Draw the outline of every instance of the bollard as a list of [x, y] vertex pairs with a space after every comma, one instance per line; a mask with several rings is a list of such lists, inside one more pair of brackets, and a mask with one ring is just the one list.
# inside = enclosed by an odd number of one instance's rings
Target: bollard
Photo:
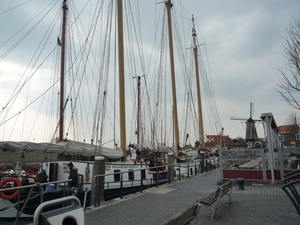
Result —
[[237, 181], [236, 179], [238, 186], [238, 190], [245, 190], [244, 187], [244, 178], [237, 178]]
[[101, 156], [96, 156], [94, 159], [94, 165], [92, 173], [93, 174], [92, 183], [92, 187], [91, 194], [92, 198], [91, 201], [91, 205], [94, 205], [94, 207], [99, 206], [101, 201], [104, 201], [104, 186], [105, 180], [104, 176], [98, 177], [96, 177], [94, 176], [106, 174], [105, 173], [105, 158]]

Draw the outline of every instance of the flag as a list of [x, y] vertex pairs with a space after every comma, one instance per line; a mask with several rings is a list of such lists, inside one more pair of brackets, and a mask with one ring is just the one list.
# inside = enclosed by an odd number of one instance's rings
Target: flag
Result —
[[60, 46], [62, 46], [61, 39], [60, 41], [59, 37], [57, 37], [57, 44]]

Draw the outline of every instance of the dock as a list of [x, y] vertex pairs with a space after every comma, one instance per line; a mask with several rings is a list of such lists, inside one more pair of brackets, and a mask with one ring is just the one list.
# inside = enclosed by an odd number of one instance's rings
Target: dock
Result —
[[[220, 170], [219, 169], [200, 174], [190, 178], [150, 188], [138, 193], [126, 196], [122, 199], [118, 198], [110, 201], [104, 202], [98, 207], [89, 207], [85, 212], [85, 224], [92, 225], [117, 225], [115, 224], [130, 225], [136, 224], [143, 225], [157, 225], [162, 223], [174, 215], [183, 211], [189, 207], [199, 199], [209, 194], [219, 186], [220, 180]], [[300, 218], [296, 210], [288, 198], [280, 188], [281, 184], [255, 183], [246, 182], [244, 186], [246, 190], [238, 190], [238, 186], [235, 181], [232, 194], [232, 204], [228, 204], [227, 197], [222, 198], [214, 219], [211, 221], [211, 211], [207, 208], [201, 207], [197, 224], [201, 225], [220, 224], [224, 225], [257, 224], [299, 224]]]
[[[163, 223], [173, 216], [187, 209], [200, 198], [209, 194], [217, 188], [222, 181], [220, 181], [220, 170], [216, 169], [202, 174], [198, 174], [192, 177], [179, 181], [175, 181], [155, 187], [149, 188], [141, 192], [125, 196], [121, 199], [117, 198], [106, 202], [102, 202], [99, 207], [90, 206], [84, 212], [84, 225], [158, 225]], [[228, 199], [225, 195], [221, 200], [215, 216], [211, 221], [211, 210], [202, 206], [198, 216], [197, 225], [260, 225], [260, 224], [273, 225], [300, 224], [300, 217], [290, 200], [280, 188], [282, 184], [259, 183], [247, 182], [243, 185], [245, 190], [239, 190], [236, 180], [233, 187], [231, 199], [232, 203], [228, 205]], [[1, 225], [11, 225], [11, 222], [1, 222]], [[20, 222], [21, 225], [30, 225], [33, 223], [24, 222]]]

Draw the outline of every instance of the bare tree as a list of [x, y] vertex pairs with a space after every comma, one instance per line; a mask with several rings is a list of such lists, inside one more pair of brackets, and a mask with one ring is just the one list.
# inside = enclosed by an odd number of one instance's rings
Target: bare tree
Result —
[[286, 30], [286, 37], [284, 40], [284, 52], [283, 54], [287, 60], [287, 64], [286, 67], [287, 71], [278, 70], [281, 72], [282, 76], [277, 84], [276, 90], [286, 102], [288, 102], [293, 108], [300, 109], [299, 95], [300, 89], [300, 23], [299, 19], [294, 19], [294, 17], [289, 26]]
[[297, 147], [298, 146], [299, 146], [298, 134], [299, 128], [299, 121], [300, 123], [299, 117], [296, 112], [291, 112], [288, 117], [287, 120], [288, 127], [289, 139], [290, 141], [295, 143]]
[[286, 123], [287, 125], [291, 125], [298, 126], [300, 121], [300, 117], [298, 116], [296, 111], [293, 111], [288, 115]]

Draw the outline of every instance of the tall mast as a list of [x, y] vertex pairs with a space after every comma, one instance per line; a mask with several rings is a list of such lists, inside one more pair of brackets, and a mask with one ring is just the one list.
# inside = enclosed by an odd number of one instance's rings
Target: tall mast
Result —
[[141, 103], [140, 98], [140, 94], [141, 76], [138, 76], [133, 78], [137, 78], [137, 91], [138, 95], [137, 106], [137, 127], [136, 131], [137, 137], [137, 144], [140, 145], [140, 106], [141, 108], [140, 103]]
[[62, 5], [63, 12], [62, 31], [61, 50], [61, 59], [60, 78], [60, 111], [59, 130], [59, 142], [63, 141], [64, 137], [64, 84], [65, 64], [65, 45], [66, 41], [65, 37], [66, 31], [66, 27], [67, 9], [67, 5], [66, 0], [63, 0], [63, 7]]
[[169, 40], [170, 57], [171, 77], [172, 90], [173, 106], [173, 113], [174, 127], [174, 131], [176, 146], [178, 146], [180, 142], [179, 139], [178, 119], [177, 106], [176, 87], [175, 77], [174, 60], [173, 41], [172, 33], [171, 14], [171, 9], [172, 5], [171, 0], [166, 0], [165, 4], [167, 9], [168, 26]]
[[123, 150], [124, 155], [123, 160], [124, 162], [126, 159], [126, 126], [125, 105], [125, 85], [124, 78], [125, 74], [124, 69], [124, 53], [123, 32], [123, 23], [122, 16], [123, 18], [122, 5], [122, 0], [118, 0], [117, 2], [117, 6], [118, 18], [117, 17], [118, 23], [118, 50], [119, 70], [119, 91], [120, 117], [120, 146]]
[[198, 50], [197, 46], [196, 37], [197, 37], [194, 23], [194, 18], [192, 15], [193, 26], [192, 30], [193, 44], [194, 44], [193, 48], [195, 64], [196, 78], [197, 95], [198, 103], [199, 128], [200, 132], [201, 140], [201, 147], [204, 148], [205, 148], [204, 134], [203, 122], [202, 109], [201, 97], [200, 84], [200, 80], [198, 62]]

